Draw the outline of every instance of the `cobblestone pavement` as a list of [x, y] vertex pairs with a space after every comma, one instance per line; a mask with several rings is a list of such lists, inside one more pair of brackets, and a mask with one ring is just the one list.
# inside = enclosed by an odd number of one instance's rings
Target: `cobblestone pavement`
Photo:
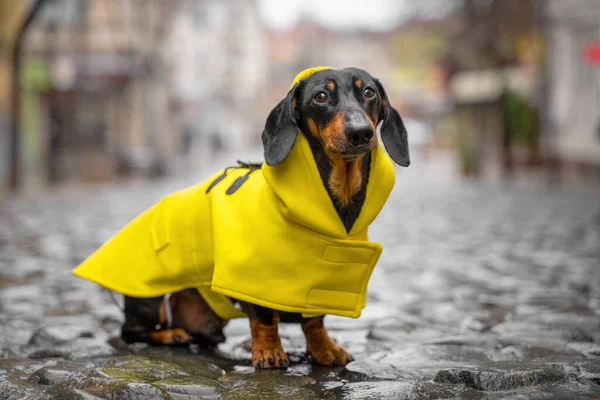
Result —
[[169, 399], [218, 398], [233, 399], [324, 398], [328, 399], [435, 398], [497, 399], [502, 398], [600, 398], [600, 188], [538, 189], [436, 179], [425, 176], [417, 166], [398, 170], [397, 183], [389, 202], [371, 230], [370, 238], [384, 244], [384, 253], [370, 283], [368, 306], [359, 320], [331, 317], [325, 320], [333, 337], [351, 351], [357, 360], [344, 368], [311, 367], [303, 353], [304, 341], [298, 325], [282, 325], [282, 340], [294, 364], [288, 371], [256, 372], [250, 367], [248, 350], [249, 331], [246, 320], [235, 320], [226, 327], [227, 342], [216, 351], [195, 348], [125, 347], [116, 338], [123, 316], [104, 289], [70, 275], [70, 270], [136, 215], [168, 193], [201, 180], [216, 168], [183, 178], [124, 185], [118, 184], [30, 199], [11, 199], [0, 206], [0, 399], [39, 398], [75, 399], [110, 398]]

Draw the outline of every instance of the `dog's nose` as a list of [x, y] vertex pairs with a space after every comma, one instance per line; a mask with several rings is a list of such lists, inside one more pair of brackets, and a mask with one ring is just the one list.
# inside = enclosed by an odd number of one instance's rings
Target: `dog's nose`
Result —
[[352, 125], [346, 127], [346, 136], [349, 142], [354, 146], [359, 146], [368, 144], [370, 140], [374, 135], [372, 127], [369, 125], [364, 125]]

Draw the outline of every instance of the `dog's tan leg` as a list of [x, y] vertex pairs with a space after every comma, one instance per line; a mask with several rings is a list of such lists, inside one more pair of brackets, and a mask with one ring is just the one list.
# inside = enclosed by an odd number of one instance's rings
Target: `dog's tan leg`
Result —
[[151, 342], [159, 344], [171, 345], [174, 344], [184, 344], [189, 342], [190, 338], [189, 334], [185, 330], [181, 329], [169, 329], [165, 330], [152, 331], [148, 332], [148, 337]]
[[[178, 328], [173, 329], [153, 330], [148, 332], [148, 338], [150, 342], [158, 344], [170, 345], [179, 344], [184, 344], [190, 342], [190, 336], [186, 330]], [[162, 325], [167, 321], [164, 300], [159, 307], [159, 324]], [[172, 308], [174, 300], [171, 296], [169, 300]]]
[[352, 356], [332, 339], [329, 336], [323, 324], [323, 316], [318, 317], [308, 318], [302, 319], [302, 327], [307, 343], [307, 351], [311, 356], [316, 364], [328, 366], [343, 366], [353, 360]]
[[252, 363], [255, 368], [263, 369], [276, 368], [287, 368], [289, 365], [289, 360], [281, 345], [280, 339], [278, 335], [279, 314], [275, 312], [270, 324], [266, 324], [259, 319], [251, 319], [250, 323], [251, 327], [252, 343]]

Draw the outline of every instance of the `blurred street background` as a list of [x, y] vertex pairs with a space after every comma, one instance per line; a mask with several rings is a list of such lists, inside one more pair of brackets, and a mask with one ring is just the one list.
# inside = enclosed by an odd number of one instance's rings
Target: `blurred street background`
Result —
[[407, 121], [410, 142], [422, 156], [421, 163], [444, 163], [432, 172], [489, 179], [530, 177], [534, 180], [562, 184], [592, 177], [597, 184], [600, 173], [600, 6], [599, 0], [430, 0], [421, 2], [382, 0], [370, 2], [245, 0], [1, 0], [0, 5], [0, 187], [5, 194], [12, 188], [42, 190], [63, 184], [107, 183], [126, 177], [149, 178], [184, 173], [209, 164], [215, 152], [243, 150], [258, 145], [266, 114], [285, 94], [296, 72], [314, 65], [361, 67], [382, 80], [393, 103]]
[[[0, 399], [92, 398], [295, 398], [353, 399], [412, 398], [600, 398], [600, 0], [0, 0]], [[260, 135], [269, 111], [284, 97], [295, 74], [314, 65], [363, 68], [382, 81], [392, 103], [404, 118], [411, 148], [412, 166], [397, 169], [396, 187], [369, 234], [385, 248], [369, 284], [368, 304], [359, 320], [328, 316], [325, 322], [332, 336], [358, 359], [344, 368], [312, 368], [304, 355], [305, 342], [298, 325], [281, 326], [282, 341], [294, 364], [288, 371], [255, 374], [250, 366], [248, 322], [233, 320], [226, 328], [227, 341], [216, 351], [125, 346], [117, 340], [123, 315], [107, 292], [95, 284], [73, 277], [70, 271], [133, 218], [166, 195], [196, 183], [237, 160], [262, 161]]]

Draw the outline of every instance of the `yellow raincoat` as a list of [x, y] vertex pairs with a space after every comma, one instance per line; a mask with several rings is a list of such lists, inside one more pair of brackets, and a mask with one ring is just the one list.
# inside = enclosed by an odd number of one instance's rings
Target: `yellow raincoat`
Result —
[[[323, 184], [307, 140], [299, 133], [293, 148], [285, 160], [274, 167], [263, 164], [261, 168], [241, 167], [221, 171], [201, 183], [168, 196], [136, 218], [73, 271], [76, 275], [132, 297], [155, 297], [189, 288], [197, 288], [212, 309], [224, 320], [246, 315], [235, 308], [227, 296], [277, 310], [301, 313], [306, 316], [332, 314], [357, 318], [365, 306], [368, 280], [382, 250], [381, 244], [368, 241], [367, 228], [379, 213], [393, 187], [395, 176], [393, 165], [380, 144], [372, 151], [370, 173], [364, 205], [351, 231], [347, 233]], [[293, 84], [315, 72], [318, 68], [300, 73]]]

